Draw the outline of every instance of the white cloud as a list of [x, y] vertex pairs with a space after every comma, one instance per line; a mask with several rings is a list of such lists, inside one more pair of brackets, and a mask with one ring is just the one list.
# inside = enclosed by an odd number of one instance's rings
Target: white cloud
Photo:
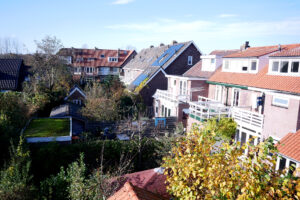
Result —
[[119, 5], [123, 4], [127, 4], [132, 2], [135, 0], [115, 0], [115, 1], [111, 3], [113, 4]]
[[237, 17], [237, 15], [235, 14], [220, 14], [219, 17], [222, 18], [228, 18]]

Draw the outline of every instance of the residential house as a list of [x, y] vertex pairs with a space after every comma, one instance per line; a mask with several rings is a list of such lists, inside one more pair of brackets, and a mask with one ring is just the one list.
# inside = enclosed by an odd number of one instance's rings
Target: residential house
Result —
[[294, 132], [299, 129], [300, 123], [299, 109], [300, 105], [299, 99], [300, 91], [300, 76], [299, 67], [300, 58], [299, 50], [300, 44], [281, 45], [258, 47], [250, 47], [246, 42], [240, 52], [228, 55], [223, 57], [223, 64], [208, 80], [209, 87], [208, 98], [203, 101], [201, 96], [199, 100], [190, 104], [190, 117], [188, 122], [190, 128], [193, 122], [205, 120], [212, 117], [230, 116], [234, 118], [238, 125], [236, 140], [245, 143], [250, 139], [256, 137], [252, 142], [256, 144], [266, 138], [271, 136], [277, 141], [284, 137], [287, 132]]
[[[286, 168], [288, 169], [288, 173], [292, 174], [295, 170], [295, 169], [300, 168], [300, 129], [296, 132], [289, 133], [283, 137], [277, 145], [278, 152], [279, 156], [277, 160], [276, 166], [276, 170], [282, 170]], [[300, 172], [296, 172], [298, 177], [300, 176]]]
[[207, 81], [209, 77], [211, 77], [215, 70], [219, 68], [222, 64], [222, 58], [223, 56], [237, 52], [239, 50], [217, 50], [212, 52], [208, 55], [202, 55], [200, 60], [192, 67], [182, 75], [165, 75], [168, 79], [168, 86], [167, 90], [162, 90], [158, 89], [154, 95], [154, 105], [153, 105], [156, 118], [157, 117], [176, 117], [178, 121], [182, 121], [185, 127], [186, 125], [186, 118], [188, 113], [189, 103], [191, 101], [197, 101], [199, 96], [208, 97], [208, 85]]
[[9, 91], [18, 91], [22, 90], [22, 85], [23, 81], [28, 79], [28, 74], [27, 69], [28, 69], [24, 64], [22, 59], [0, 59], [0, 92]]
[[117, 49], [119, 50], [97, 49], [91, 49], [65, 48], [63, 48], [57, 53], [60, 55], [66, 60], [67, 64], [71, 65], [73, 70], [73, 78], [76, 80], [81, 80], [81, 82], [88, 81], [100, 80], [108, 75], [114, 75], [118, 76], [122, 73], [122, 69], [137, 53], [133, 50], [123, 50]]
[[124, 68], [124, 72], [125, 76], [123, 80], [130, 90], [140, 94], [142, 97], [146, 106], [152, 107], [153, 103], [153, 97], [152, 97], [157, 89], [166, 90], [167, 88], [167, 79], [166, 75], [182, 75], [200, 60], [200, 56], [201, 54], [194, 42], [192, 41], [182, 43], [178, 43], [175, 41], [170, 45], [164, 45], [162, 44], [158, 47], [151, 47], [143, 50], [135, 56], [135, 58], [128, 63]]

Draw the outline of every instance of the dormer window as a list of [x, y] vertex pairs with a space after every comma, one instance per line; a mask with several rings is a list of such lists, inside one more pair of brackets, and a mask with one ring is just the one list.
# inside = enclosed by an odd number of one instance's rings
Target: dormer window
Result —
[[283, 61], [281, 62], [280, 71], [282, 73], [287, 73], [288, 71], [288, 66], [289, 62], [287, 61]]
[[229, 69], [229, 61], [225, 61], [225, 69]]
[[292, 62], [291, 71], [293, 73], [298, 73], [299, 71], [299, 61], [294, 61]]
[[102, 54], [101, 53], [100, 58], [105, 58], [105, 56], [106, 55]]
[[211, 64], [214, 64], [215, 63], [215, 59], [213, 57], [211, 60]]
[[116, 57], [108, 57], [108, 61], [111, 62], [118, 62], [118, 58]]
[[251, 71], [256, 71], [257, 69], [257, 62], [256, 61], [252, 61], [251, 64]]
[[272, 72], [278, 72], [279, 67], [279, 63], [280, 62], [277, 61], [273, 62], [272, 68]]
[[188, 65], [192, 65], [193, 63], [193, 56], [188, 56]]

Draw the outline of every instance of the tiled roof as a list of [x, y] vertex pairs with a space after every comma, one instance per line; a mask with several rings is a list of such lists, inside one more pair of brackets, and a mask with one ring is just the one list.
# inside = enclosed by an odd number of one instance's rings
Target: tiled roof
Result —
[[168, 198], [163, 197], [159, 195], [135, 186], [129, 182], [126, 182], [122, 188], [121, 188], [115, 193], [110, 197], [109, 196], [108, 200], [167, 200]]
[[[99, 66], [108, 67], [121, 67], [129, 57], [131, 54], [135, 52], [136, 51], [128, 50], [118, 50], [96, 49], [82, 49], [68, 48], [64, 48], [60, 50], [58, 54], [64, 56], [72, 56], [73, 61], [72, 65], [76, 67], [86, 66], [87, 67], [101, 67]], [[118, 57], [118, 62], [109, 62], [109, 57]], [[102, 58], [101, 55], [105, 55]], [[82, 59], [84, 60], [79, 60]]]
[[300, 57], [300, 47], [295, 48], [286, 50], [283, 50], [279, 52], [272, 54], [271, 57]]
[[128, 181], [133, 184], [133, 185], [148, 191], [158, 194], [167, 198], [170, 196], [167, 192], [165, 183], [166, 179], [166, 177], [163, 173], [163, 168], [156, 168], [154, 169], [146, 170], [134, 173], [123, 175], [125, 176], [119, 177], [123, 180]]
[[219, 68], [209, 79], [209, 81], [230, 84], [239, 85], [266, 89], [282, 91], [300, 94], [300, 77], [295, 76], [273, 75], [267, 74], [268, 72], [268, 65], [265, 66], [265, 67], [256, 74], [243, 73], [227, 72], [222, 72], [222, 67]]
[[300, 130], [299, 130], [295, 133], [288, 133], [286, 136], [281, 139], [279, 144], [277, 144], [277, 147], [279, 151], [279, 153], [293, 159], [298, 161], [299, 163], [300, 161]]
[[[263, 56], [268, 54], [273, 53], [279, 50], [279, 45], [273, 45], [275, 46], [271, 46], [253, 47], [247, 48], [246, 50], [240, 51], [236, 53], [231, 54], [226, 56], [223, 57], [225, 58], [239, 58], [254, 57], [258, 57]], [[289, 45], [282, 45], [280, 46], [282, 50], [284, 50], [293, 48], [298, 47], [300, 46], [300, 44], [291, 44]]]
[[202, 71], [202, 62], [201, 60], [197, 63], [191, 68], [182, 75], [185, 77], [195, 77], [204, 78], [208, 78], [212, 76], [214, 72], [206, 71]]
[[0, 90], [16, 90], [18, 87], [18, 82], [20, 73], [20, 69], [22, 65], [22, 59], [0, 59]]
[[223, 57], [224, 56], [230, 55], [231, 54], [236, 53], [240, 51], [239, 49], [234, 49], [236, 50], [216, 50], [212, 51], [209, 55], [214, 55]]

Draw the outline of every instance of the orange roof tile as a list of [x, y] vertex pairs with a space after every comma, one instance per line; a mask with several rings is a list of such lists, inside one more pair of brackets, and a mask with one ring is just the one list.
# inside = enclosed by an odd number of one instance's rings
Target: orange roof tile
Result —
[[276, 145], [279, 151], [279, 153], [283, 155], [298, 161], [300, 162], [300, 130], [299, 130], [295, 133], [289, 133], [284, 137], [280, 140], [280, 143]]
[[143, 189], [132, 185], [130, 182], [126, 182], [122, 188], [120, 189], [110, 197], [109, 196], [108, 200], [167, 200], [168, 198], [163, 197], [159, 195]]
[[[233, 58], [258, 57], [263, 56], [268, 54], [273, 53], [279, 50], [279, 45], [275, 45], [271, 46], [253, 47], [248, 48], [245, 50], [225, 56], [223, 57], [226, 58]], [[288, 45], [281, 45], [281, 50], [286, 50], [298, 47], [300, 46], [300, 44], [290, 44]]]
[[271, 57], [299, 57], [300, 55], [300, 47], [295, 48], [286, 50], [283, 50], [277, 53], [271, 55]]
[[239, 52], [241, 50], [237, 49], [232, 49], [234, 50], [216, 50], [212, 51], [209, 55], [213, 55], [222, 56], [222, 57], [228, 55]]
[[256, 74], [243, 73], [227, 72], [222, 72], [222, 67], [219, 68], [212, 76], [209, 80], [209, 81], [230, 84], [245, 86], [250, 87], [254, 87], [258, 88], [274, 90], [296, 93], [300, 94], [300, 77], [294, 76], [277, 75], [273, 75], [267, 74], [268, 72], [268, 65], [266, 65], [263, 69]]

